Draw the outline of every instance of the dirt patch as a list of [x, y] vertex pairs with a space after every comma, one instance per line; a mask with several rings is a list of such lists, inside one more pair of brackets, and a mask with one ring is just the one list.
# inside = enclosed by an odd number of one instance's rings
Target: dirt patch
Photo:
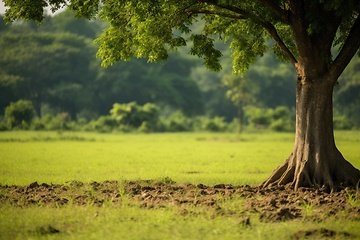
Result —
[[[242, 218], [248, 214], [258, 214], [261, 221], [272, 222], [303, 218], [304, 220], [320, 221], [330, 216], [339, 219], [360, 221], [360, 190], [346, 189], [332, 193], [328, 193], [324, 191], [304, 188], [294, 191], [286, 187], [268, 188], [264, 189], [257, 187], [220, 184], [213, 186], [185, 184], [177, 184], [172, 181], [159, 182], [153, 181], [130, 181], [126, 182], [110, 181], [86, 183], [74, 181], [62, 185], [52, 184], [39, 184], [35, 182], [27, 186], [6, 186], [0, 185], [0, 207], [8, 204], [21, 207], [37, 205], [42, 206], [59, 207], [70, 204], [77, 205], [93, 205], [101, 207], [104, 203], [110, 203], [116, 206], [120, 206], [125, 198], [131, 202], [145, 208], [153, 208], [179, 206], [181, 215], [194, 214], [185, 206], [199, 206], [211, 210], [216, 214], [239, 214]], [[233, 201], [237, 205], [240, 212], [226, 206], [226, 204]], [[320, 233], [316, 230], [315, 233], [302, 232], [298, 235], [304, 236]], [[250, 220], [246, 216], [243, 221], [245, 226], [250, 224]]]
[[352, 238], [356, 237], [346, 232], [335, 232], [335, 231], [324, 228], [319, 228], [321, 229], [316, 229], [305, 231], [300, 231], [292, 235], [293, 239], [297, 239], [318, 238], [333, 238], [337, 237], [342, 238]]
[[76, 181], [72, 181], [63, 185], [51, 184], [51, 185], [44, 183], [39, 185], [36, 181], [27, 186], [0, 186], [0, 206], [4, 204], [9, 204], [21, 207], [24, 207], [33, 205], [57, 207], [67, 204], [82, 205], [92, 205], [101, 206], [105, 201], [117, 204], [121, 202], [119, 187], [118, 181], [105, 181], [100, 183], [94, 182], [87, 184]]

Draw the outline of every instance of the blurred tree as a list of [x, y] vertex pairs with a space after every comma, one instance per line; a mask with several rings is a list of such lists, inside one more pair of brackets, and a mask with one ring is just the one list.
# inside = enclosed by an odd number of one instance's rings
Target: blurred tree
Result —
[[350, 121], [351, 126], [359, 128], [360, 126], [360, 120], [359, 122], [360, 116], [360, 58], [354, 58], [347, 67], [342, 75], [339, 79], [338, 83], [335, 87], [335, 91], [334, 95], [335, 99], [335, 109], [339, 114], [343, 114]]
[[0, 14], [0, 32], [6, 31], [8, 29], [8, 25], [5, 24], [7, 23], [5, 23], [3, 15]]
[[[90, 59], [87, 54], [91, 53], [90, 48], [84, 48], [87, 44], [86, 40], [82, 37], [70, 34], [38, 33], [21, 34], [5, 33], [0, 36], [0, 48], [4, 50], [0, 56], [1, 74], [6, 77], [0, 79], [0, 88], [11, 89], [14, 94], [20, 98], [24, 98], [32, 101], [37, 115], [41, 117], [41, 107], [43, 103], [47, 101], [54, 106], [60, 105], [59, 101], [51, 101], [51, 93], [53, 89], [68, 83], [78, 83], [86, 80], [90, 73], [88, 67]], [[73, 116], [77, 113], [73, 106], [66, 106], [62, 105], [64, 111], [68, 111]], [[72, 99], [70, 105], [76, 103], [75, 99]], [[56, 97], [52, 96], [53, 99], [59, 99], [59, 96]], [[9, 100], [15, 96], [11, 96]]]
[[227, 91], [227, 95], [235, 105], [237, 108], [238, 114], [238, 118], [239, 132], [243, 131], [242, 130], [243, 120], [244, 107], [250, 104], [255, 103], [256, 99], [255, 100], [255, 95], [258, 90], [257, 86], [246, 78], [237, 76], [229, 75], [223, 77], [223, 84], [230, 89]]
[[10, 105], [6, 107], [5, 112], [5, 118], [8, 124], [10, 129], [17, 128], [29, 128], [31, 122], [34, 117], [34, 109], [31, 102], [23, 100], [18, 100], [20, 101], [10, 103]]
[[74, 34], [83, 36], [89, 38], [94, 39], [102, 29], [101, 23], [96, 21], [90, 21], [86, 19], [82, 18], [75, 18], [73, 13], [69, 11], [64, 11], [52, 17], [52, 24], [56, 30], [56, 31], [61, 32], [69, 32]]
[[189, 116], [203, 113], [202, 95], [196, 83], [187, 76], [189, 70], [185, 65], [190, 63], [183, 58], [175, 57], [174, 61], [170, 61], [163, 64], [147, 64], [143, 59], [135, 59], [129, 62], [121, 62], [107, 68], [100, 68], [96, 65], [94, 66], [98, 72], [97, 77], [94, 83], [89, 83], [90, 87], [93, 91], [93, 95], [97, 105], [96, 111], [103, 115], [107, 114], [112, 106], [114, 102], [123, 103], [127, 103], [135, 101], [139, 104], [144, 104], [148, 102], [152, 102], [164, 108], [176, 109], [180, 109]]
[[295, 87], [296, 83], [295, 78], [295, 73], [294, 69], [292, 69], [290, 64], [285, 63], [277, 61], [275, 57], [271, 52], [268, 52], [254, 64], [250, 67], [249, 71], [245, 75], [246, 79], [247, 79], [254, 85], [259, 86], [255, 95], [258, 102], [261, 102], [264, 107], [274, 108], [278, 106], [287, 106], [290, 108], [295, 108]]

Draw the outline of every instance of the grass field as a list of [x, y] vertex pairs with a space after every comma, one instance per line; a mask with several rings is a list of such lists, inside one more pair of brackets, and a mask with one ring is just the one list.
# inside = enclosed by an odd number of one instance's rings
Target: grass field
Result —
[[[246, 134], [239, 135], [226, 133], [180, 133], [152, 134], [113, 134], [37, 132], [0, 132], [0, 185], [28, 185], [33, 182], [60, 184], [75, 180], [87, 183], [94, 181], [115, 180], [119, 181], [153, 179], [160, 181], [170, 179], [180, 184], [186, 183], [212, 185], [222, 183], [236, 185], [259, 185], [280, 164], [287, 158], [293, 147], [293, 134], [286, 133]], [[288, 239], [290, 234], [305, 229], [330, 228], [337, 232], [346, 231], [360, 237], [359, 221], [330, 219], [324, 222], [292, 220], [275, 223], [262, 222], [253, 217], [251, 227], [243, 226], [239, 215], [217, 214], [202, 208], [190, 209], [197, 214], [182, 216], [176, 207], [144, 209], [129, 200], [129, 203], [116, 206], [108, 204], [100, 208], [90, 204], [82, 207], [69, 205], [61, 207], [35, 206], [21, 208], [5, 204], [0, 206], [0, 239], [246, 239]], [[360, 169], [360, 132], [335, 132], [337, 144], [344, 156], [356, 167]], [[240, 215], [248, 215], [240, 208], [244, 200], [238, 199], [226, 200], [226, 209], [237, 209]], [[50, 226], [61, 229], [60, 234], [52, 234]], [[336, 235], [341, 240], [346, 235]], [[125, 203], [127, 196], [122, 196]]]
[[240, 136], [228, 134], [195, 134], [191, 133], [175, 134], [150, 134], [146, 135], [128, 134], [111, 134], [65, 133], [61, 134], [44, 132], [35, 133], [27, 132], [0, 133], [0, 150], [1, 156], [0, 183], [25, 185], [35, 181], [50, 183], [60, 183], [73, 180], [86, 181], [149, 179], [154, 179], [168, 177], [177, 182], [188, 183], [202, 183], [206, 184], [229, 183], [237, 185], [247, 184], [251, 185], [258, 184], [267, 177], [274, 168], [284, 160], [291, 151], [293, 135], [289, 134], [273, 134], [269, 137], [256, 134]]

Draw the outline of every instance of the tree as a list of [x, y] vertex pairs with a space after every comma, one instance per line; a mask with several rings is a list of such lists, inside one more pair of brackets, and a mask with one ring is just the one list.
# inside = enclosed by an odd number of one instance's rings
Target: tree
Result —
[[0, 62], [1, 66], [0, 73], [0, 88], [11, 89], [21, 98], [32, 100], [37, 116], [41, 116], [41, 107], [44, 102], [48, 102], [67, 111], [74, 117], [77, 107], [72, 99], [71, 103], [58, 100], [70, 100], [67, 98], [79, 96], [81, 89], [75, 93], [71, 94], [71, 88], [66, 85], [82, 82], [87, 79], [90, 75], [88, 68], [90, 60], [89, 56], [92, 52], [85, 38], [67, 33], [35, 33], [5, 33], [0, 36], [0, 45], [3, 50], [0, 56]]
[[96, 22], [91, 22], [83, 18], [82, 19], [78, 19], [74, 18], [74, 14], [73, 13], [68, 11], [64, 11], [52, 17], [52, 23], [58, 32], [69, 32], [74, 34], [83, 36], [88, 38], [92, 38], [96, 37], [97, 33], [101, 31], [101, 27], [100, 23]]
[[29, 127], [29, 126], [31, 122], [34, 117], [34, 109], [31, 102], [23, 100], [18, 100], [20, 101], [10, 103], [10, 104], [5, 110], [5, 117], [10, 128], [23, 127]]
[[267, 107], [274, 108], [278, 106], [287, 106], [290, 108], [295, 108], [295, 92], [296, 80], [295, 72], [292, 67], [289, 63], [279, 62], [276, 58], [273, 53], [269, 51], [254, 64], [250, 68], [246, 73], [245, 76], [250, 81], [259, 88], [256, 95], [258, 101], [262, 103]]
[[[214, 48], [214, 37], [218, 36], [223, 40], [231, 42], [234, 73], [243, 73], [261, 56], [267, 51], [266, 41], [271, 38], [274, 43], [273, 50], [278, 58], [289, 61], [295, 69], [297, 75], [296, 92], [296, 131], [294, 148], [288, 159], [272, 173], [262, 186], [291, 184], [297, 190], [300, 186], [325, 187], [333, 190], [340, 185], [354, 186], [359, 184], [360, 172], [345, 159], [335, 145], [333, 126], [332, 93], [337, 80], [360, 47], [360, 2], [356, 0], [246, 0], [242, 1], [228, 0], [191, 0], [177, 1], [173, 0], [155, 1], [129, 0], [121, 1], [109, 0], [105, 1], [59, 0], [29, 2], [27, 1], [3, 0], [7, 9], [5, 15], [6, 21], [13, 21], [20, 18], [43, 20], [43, 8], [50, 4], [54, 10], [69, 2], [68, 7], [76, 12], [76, 16], [84, 16], [90, 18], [97, 16], [109, 22], [110, 26], [98, 40], [100, 44], [98, 54], [102, 59], [103, 66], [107, 66], [120, 59], [129, 60], [133, 57], [148, 57], [149, 62], [167, 60], [168, 51], [175, 50], [191, 41], [193, 45], [189, 53], [203, 58], [206, 66], [213, 70], [220, 70], [221, 51]], [[200, 17], [204, 23], [202, 33], [192, 33], [190, 25]], [[182, 34], [191, 35], [186, 39]]]
[[223, 83], [226, 87], [230, 88], [229, 89], [226, 93], [229, 98], [230, 98], [237, 108], [238, 114], [238, 118], [239, 132], [243, 131], [242, 130], [243, 117], [244, 107], [245, 106], [255, 102], [255, 99], [254, 94], [256, 91], [256, 86], [249, 81], [245, 78], [241, 78], [236, 76], [230, 76], [228, 75], [223, 78]]
[[162, 110], [167, 109], [179, 109], [188, 115], [195, 115], [203, 112], [202, 95], [196, 83], [189, 78], [189, 74], [190, 64], [184, 59], [178, 56], [175, 62], [170, 61], [163, 64], [148, 64], [142, 59], [137, 59], [130, 62], [121, 62], [114, 64], [110, 67], [97, 69], [98, 74], [94, 82], [89, 84], [93, 91], [93, 99], [96, 99], [95, 103], [97, 107], [97, 111], [101, 114], [107, 114], [112, 106], [116, 102], [123, 103], [127, 103], [135, 101], [139, 104], [144, 104], [148, 102], [152, 102], [160, 106]]

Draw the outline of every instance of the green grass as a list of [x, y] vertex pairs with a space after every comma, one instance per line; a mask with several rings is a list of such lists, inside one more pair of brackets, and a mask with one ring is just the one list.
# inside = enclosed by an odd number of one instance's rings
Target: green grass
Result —
[[[26, 185], [32, 182], [63, 183], [73, 180], [87, 182], [109, 180], [161, 179], [168, 177], [179, 183], [202, 183], [208, 185], [223, 183], [238, 185], [258, 185], [280, 164], [286, 159], [292, 150], [294, 135], [288, 133], [246, 134], [240, 135], [225, 133], [218, 134], [204, 133], [129, 134], [60, 133], [52, 132], [0, 132], [0, 185]], [[321, 223], [296, 220], [273, 223], [260, 222], [256, 215], [251, 215], [251, 226], [245, 226], [241, 223], [248, 213], [242, 212], [242, 199], [225, 200], [223, 208], [235, 210], [234, 216], [217, 214], [204, 208], [186, 207], [197, 214], [183, 216], [179, 213], [184, 209], [177, 207], [169, 208], [144, 209], [133, 203], [125, 203], [118, 207], [107, 204], [101, 208], [93, 206], [35, 207], [21, 208], [0, 204], [0, 239], [288, 239], [291, 234], [301, 230], [327, 228], [341, 232], [359, 233], [358, 226], [359, 222], [330, 219]], [[355, 167], [360, 168], [360, 132], [336, 132], [337, 145], [344, 155]], [[49, 225], [61, 232], [52, 234]], [[343, 235], [337, 235], [337, 239], [343, 239]]]
[[[24, 209], [12, 207], [8, 208], [0, 207], [0, 239], [132, 239], [175, 239], [258, 239], [291, 239], [292, 235], [299, 231], [325, 228], [330, 229], [338, 233], [333, 239], [344, 239], [342, 232], [354, 233], [359, 237], [358, 221], [341, 221], [330, 218], [326, 221], [318, 222], [307, 222], [296, 220], [272, 223], [261, 222], [254, 215], [250, 220], [250, 225], [243, 225], [241, 213], [233, 216], [218, 214], [194, 207], [191, 209], [198, 214], [182, 216], [178, 208], [165, 208], [143, 209], [136, 206], [126, 205], [116, 208], [109, 205], [100, 208], [92, 206], [79, 207], [69, 206], [60, 208], [38, 207], [24, 208]], [[49, 227], [58, 230], [58, 233], [51, 233]], [[233, 204], [239, 204], [236, 200]], [[312, 236], [312, 239], [319, 239]]]
[[[154, 134], [105, 134], [83, 133], [29, 132], [1, 132], [0, 137], [0, 184], [10, 184], [25, 185], [35, 181], [50, 183], [62, 183], [73, 180], [88, 182], [92, 181], [117, 180], [154, 179], [168, 177], [177, 182], [210, 184], [225, 183], [237, 185], [259, 185], [280, 164], [287, 158], [293, 147], [293, 134], [285, 133], [250, 134], [239, 135], [233, 134], [188, 133]], [[337, 132], [337, 143], [344, 156], [356, 167], [360, 168], [360, 141], [359, 132]]]
[[238, 185], [248, 184], [255, 185], [264, 180], [276, 166], [286, 159], [292, 149], [292, 134], [275, 134], [269, 135], [251, 134], [241, 136], [230, 134], [185, 133], [181, 134], [102, 134], [80, 133], [65, 133], [61, 134], [44, 132], [33, 133], [29, 132], [6, 132], [0, 134], [0, 183], [5, 184], [25, 185], [35, 181], [50, 183], [61, 183], [72, 180], [88, 182], [92, 181], [115, 180], [154, 179], [168, 177], [177, 182], [186, 183], [201, 183], [205, 184], [228, 183]]

